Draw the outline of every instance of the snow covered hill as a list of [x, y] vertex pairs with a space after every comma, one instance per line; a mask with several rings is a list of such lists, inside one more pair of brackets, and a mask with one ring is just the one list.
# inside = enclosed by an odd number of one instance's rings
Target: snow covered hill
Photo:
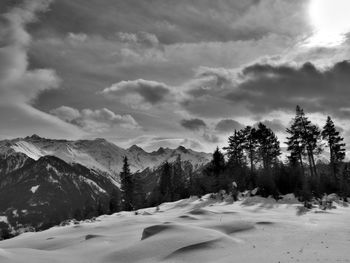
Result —
[[34, 135], [29, 137], [0, 141], [0, 154], [6, 155], [10, 152], [15, 152], [24, 154], [32, 159], [37, 160], [41, 157], [46, 155], [55, 156], [69, 163], [78, 163], [89, 168], [97, 169], [101, 171], [106, 172], [112, 175], [118, 175], [121, 169], [124, 155], [129, 158], [130, 167], [132, 172], [141, 171], [147, 168], [153, 168], [158, 166], [166, 160], [173, 162], [180, 154], [182, 160], [191, 162], [195, 169], [204, 165], [210, 161], [211, 154], [190, 150], [181, 146], [176, 149], [162, 148], [156, 151], [148, 153], [141, 148], [135, 145], [127, 149], [120, 148], [114, 144], [103, 139], [73, 141], [48, 139]]
[[42, 263], [51, 262], [62, 263], [71, 262], [78, 263], [93, 262], [97, 263], [128, 262], [199, 262], [203, 263], [210, 262], [226, 263], [237, 262], [253, 263], [290, 262], [348, 262], [350, 258], [348, 250], [350, 226], [350, 208], [335, 204], [338, 208], [327, 212], [315, 209], [301, 215], [297, 212], [301, 204], [294, 202], [277, 202], [273, 200], [256, 197], [232, 203], [218, 202], [205, 196], [201, 199], [193, 198], [160, 205], [159, 209], [151, 208], [140, 210], [137, 215], [131, 212], [122, 212], [108, 216], [100, 216], [95, 222], [87, 221], [62, 227], [55, 227], [39, 233], [26, 233], [12, 239], [0, 242], [0, 263]]

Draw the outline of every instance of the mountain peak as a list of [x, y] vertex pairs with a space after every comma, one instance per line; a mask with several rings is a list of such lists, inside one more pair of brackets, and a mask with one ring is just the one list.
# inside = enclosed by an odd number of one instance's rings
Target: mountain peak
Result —
[[39, 136], [40, 135], [34, 134], [30, 136], [27, 136], [25, 139], [40, 140], [43, 138]]
[[126, 150], [131, 151], [135, 151], [133, 152], [137, 151], [141, 151], [144, 152], [144, 150], [140, 147], [135, 144], [133, 145]]
[[187, 153], [188, 152], [188, 148], [187, 150], [184, 146], [180, 145], [181, 146], [178, 146], [176, 150], [178, 150], [184, 153]]
[[161, 147], [156, 151], [152, 153], [157, 154], [161, 154], [165, 153], [165, 149], [162, 147]]
[[[91, 140], [61, 140], [47, 138], [43, 138], [35, 134], [24, 138], [19, 138], [9, 141], [9, 143], [3, 142], [0, 146], [0, 152], [5, 153], [8, 151], [20, 152], [34, 160], [39, 160], [42, 156], [52, 155], [57, 157], [69, 164], [78, 163], [88, 168], [105, 172], [113, 176], [119, 174], [122, 166], [124, 156], [128, 156], [132, 171], [143, 170], [148, 167], [153, 168], [158, 166], [166, 160], [176, 158], [176, 156], [181, 155], [183, 160], [189, 160], [192, 164], [201, 165], [210, 161], [211, 155], [204, 153], [200, 153], [187, 149], [183, 146], [173, 149], [162, 147], [155, 151], [147, 152], [137, 145], [133, 145], [127, 149], [121, 148], [114, 144], [104, 139], [98, 138]], [[42, 159], [40, 163], [44, 162], [47, 159]]]
[[106, 139], [102, 138], [96, 138], [92, 141], [98, 143], [100, 144], [101, 143], [108, 143], [108, 141]]

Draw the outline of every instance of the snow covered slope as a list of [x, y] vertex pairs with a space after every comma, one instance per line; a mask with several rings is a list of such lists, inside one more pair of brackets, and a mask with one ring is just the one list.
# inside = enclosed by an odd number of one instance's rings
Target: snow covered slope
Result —
[[104, 139], [86, 140], [71, 141], [65, 140], [57, 140], [42, 138], [34, 134], [33, 136], [11, 140], [0, 141], [0, 154], [11, 152], [17, 152], [25, 154], [32, 159], [37, 160], [43, 156], [50, 155], [55, 156], [69, 163], [78, 163], [89, 168], [97, 169], [114, 175], [119, 173], [121, 169], [124, 156], [128, 157], [132, 172], [148, 168], [152, 168], [158, 166], [166, 160], [173, 161], [180, 155], [182, 160], [191, 162], [195, 169], [209, 162], [211, 157], [209, 153], [196, 152], [180, 146], [177, 149], [161, 148], [157, 151], [149, 153], [135, 145], [127, 149], [120, 148], [114, 144], [109, 142]]
[[[110, 175], [102, 173], [98, 173], [79, 164], [69, 164], [58, 158], [53, 156], [48, 156], [40, 157], [37, 161], [29, 159], [22, 162], [18, 153], [14, 156], [11, 155], [4, 159], [0, 157], [0, 217], [6, 219], [0, 226], [0, 232], [5, 229], [9, 229], [14, 233], [18, 233], [26, 229], [30, 229], [41, 230], [60, 223], [62, 221], [74, 217], [86, 218], [90, 212], [99, 210], [105, 213], [109, 211], [110, 195], [113, 191], [118, 191], [118, 184]], [[11, 166], [13, 158], [20, 164], [20, 168], [15, 169]]]
[[300, 204], [289, 204], [277, 203], [270, 199], [256, 198], [246, 201], [240, 201], [233, 204], [223, 203], [217, 203], [205, 197], [201, 199], [194, 198], [161, 205], [159, 210], [152, 208], [141, 210], [138, 214], [123, 212], [108, 216], [101, 216], [94, 222], [83, 222], [63, 227], [57, 227], [38, 233], [26, 233], [12, 239], [0, 242], [0, 263], [21, 263], [72, 262], [77, 263], [93, 262], [97, 263], [128, 262], [228, 262], [262, 263], [281, 262], [348, 262], [350, 258], [348, 250], [350, 226], [350, 208], [340, 206], [329, 212], [322, 212], [318, 210], [313, 210], [303, 215], [298, 215], [297, 211]]

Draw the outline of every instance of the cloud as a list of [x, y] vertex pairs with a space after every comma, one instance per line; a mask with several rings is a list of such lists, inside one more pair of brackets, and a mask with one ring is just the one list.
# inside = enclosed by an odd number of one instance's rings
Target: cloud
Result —
[[61, 107], [54, 109], [50, 111], [51, 114], [56, 116], [62, 120], [72, 123], [75, 120], [81, 117], [81, 114], [79, 110], [66, 106], [61, 106]]
[[150, 48], [157, 48], [161, 47], [158, 39], [156, 35], [146, 32], [138, 32], [137, 34], [124, 32], [118, 32], [117, 35], [120, 41], [128, 44], [142, 46]]
[[204, 140], [210, 143], [218, 143], [220, 141], [219, 137], [213, 134], [212, 134], [205, 132], [202, 137], [203, 137]]
[[279, 110], [293, 110], [298, 104], [310, 112], [318, 112], [322, 113], [329, 112], [339, 117], [345, 117], [349, 116], [350, 105], [348, 99], [350, 92], [348, 88], [348, 84], [350, 80], [350, 61], [344, 61], [333, 64], [334, 65], [325, 69], [319, 69], [313, 64], [308, 62], [299, 67], [286, 65], [255, 64], [247, 67], [242, 70], [242, 78], [245, 80], [225, 96], [231, 103], [246, 103], [249, 110], [255, 114], [262, 114]]
[[[313, 101], [311, 93], [304, 96], [297, 86], [302, 82], [303, 89], [315, 83], [312, 77], [306, 78], [310, 73], [298, 66], [308, 58], [314, 61], [323, 56], [323, 61], [350, 53], [325, 50], [304, 50], [306, 55], [302, 54], [298, 45], [302, 39], [310, 33], [307, 11], [307, 0], [219, 0], [214, 2], [210, 0], [180, 0], [174, 3], [170, 0], [156, 0], [149, 2], [134, 0], [88, 0], [58, 0], [50, 8], [50, 13], [40, 16], [40, 23], [27, 27], [28, 23], [36, 20], [36, 12], [47, 10], [46, 1], [23, 1], [25, 3], [7, 11], [16, 13], [13, 19], [0, 19], [0, 46], [8, 48], [1, 53], [0, 68], [0, 79], [9, 80], [0, 90], [0, 104], [17, 105], [17, 110], [11, 112], [23, 112], [20, 117], [14, 116], [12, 123], [24, 120], [27, 113], [36, 118], [31, 127], [40, 122], [44, 131], [44, 119], [54, 131], [74, 131], [111, 130], [102, 135], [113, 136], [111, 127], [120, 127], [116, 123], [96, 112], [106, 108], [115, 115], [123, 117], [130, 113], [145, 130], [118, 134], [118, 136], [136, 137], [146, 133], [172, 137], [189, 137], [200, 140], [206, 145], [216, 140], [213, 134], [223, 136], [225, 127], [234, 128], [236, 124], [224, 123], [220, 126], [218, 122], [230, 119], [253, 123], [259, 119], [283, 118], [265, 115], [275, 110], [293, 111], [297, 101], [308, 110], [321, 111], [319, 97], [324, 95], [322, 84], [320, 93], [313, 89], [312, 93], [317, 94]], [[185, 131], [177, 121], [185, 116], [195, 116], [204, 122], [196, 128], [185, 128], [193, 132]], [[44, 113], [63, 105], [71, 105], [70, 109], [62, 109], [59, 113], [60, 118]], [[248, 70], [248, 65], [270, 65], [272, 70]], [[342, 106], [338, 112], [344, 116], [350, 114], [350, 107], [341, 101]], [[337, 86], [342, 77], [337, 73], [327, 85]], [[278, 69], [284, 66], [298, 73], [284, 75]], [[316, 73], [321, 76], [332, 68], [326, 69], [316, 66]], [[282, 65], [281, 61], [298, 61], [293, 65]], [[9, 107], [3, 114], [3, 120], [11, 114]], [[81, 109], [99, 109], [84, 113]], [[326, 93], [331, 99], [336, 95]], [[219, 127], [214, 131], [216, 122]], [[342, 98], [348, 95], [345, 91]]]
[[104, 108], [95, 110], [88, 109], [84, 109], [80, 111], [74, 108], [66, 106], [61, 106], [61, 107], [51, 110], [50, 113], [55, 116], [67, 122], [78, 126], [89, 132], [103, 132], [110, 129], [114, 126], [118, 126], [123, 128], [132, 129], [138, 129], [139, 125], [131, 115], [120, 115], [116, 114], [108, 109]]
[[[271, 32], [292, 35], [298, 35], [309, 28], [307, 9], [308, 1], [300, 0], [266, 0], [262, 1], [252, 0], [241, 1], [237, 0], [219, 0], [214, 3], [210, 0], [198, 0], [194, 1], [180, 0], [174, 2], [170, 0], [157, 0], [149, 2], [141, 2], [137, 0], [126, 1], [122, 0], [116, 0], [112, 2], [108, 0], [89, 0], [88, 4], [83, 0], [77, 0], [73, 3], [69, 0], [61, 0], [54, 4], [58, 12], [53, 12], [45, 21], [48, 25], [55, 25], [57, 31], [85, 32], [89, 34], [98, 34], [107, 36], [114, 32], [131, 32], [137, 34], [136, 32], [147, 32], [156, 36], [163, 44], [206, 42], [218, 41], [222, 42], [252, 39], [257, 39]], [[64, 13], [66, 19], [61, 19]]]
[[[233, 70], [204, 68], [200, 69], [199, 79], [191, 81], [185, 92], [186, 96], [180, 103], [188, 112], [198, 116], [215, 118], [233, 115], [237, 117], [254, 116], [259, 119], [275, 112], [294, 112], [296, 104], [302, 106], [307, 112], [312, 113], [330, 114], [339, 118], [348, 118], [350, 114], [350, 104], [347, 98], [350, 96], [348, 85], [350, 81], [350, 61], [337, 62], [327, 67], [317, 67], [313, 63], [307, 62], [300, 65], [296, 63], [278, 63], [278, 61], [271, 61], [271, 63], [258, 63]], [[274, 120], [268, 124], [281, 131], [282, 126]]]
[[67, 124], [52, 116], [33, 107], [33, 102], [41, 92], [52, 89], [57, 89], [60, 83], [60, 79], [53, 70], [45, 68], [38, 69], [34, 68], [29, 69], [28, 52], [31, 45], [32, 36], [26, 31], [27, 24], [37, 21], [37, 13], [47, 11], [51, 1], [44, 0], [32, 1], [27, 0], [18, 5], [12, 5], [7, 12], [0, 15], [0, 93], [1, 121], [3, 127], [3, 134], [13, 136], [25, 135], [26, 132], [35, 132], [42, 135], [49, 134], [55, 136], [60, 135], [64, 132], [67, 136], [74, 137], [82, 133], [79, 129]]
[[224, 68], [214, 68], [204, 67], [200, 67], [197, 69], [196, 76], [198, 78], [204, 78], [208, 81], [211, 80], [215, 80], [215, 86], [219, 88], [223, 88], [227, 85], [231, 85], [235, 78], [236, 74], [235, 70], [232, 70]]
[[36, 20], [36, 12], [46, 11], [51, 1], [24, 1], [22, 5], [12, 8], [8, 13], [2, 14], [2, 24], [0, 24], [0, 34], [4, 40], [0, 47], [0, 102], [4, 104], [15, 103], [28, 103], [36, 97], [40, 91], [58, 87], [60, 81], [53, 70], [46, 69], [28, 70], [28, 61], [27, 52], [31, 41], [31, 37], [25, 29], [26, 24]]
[[113, 98], [125, 100], [135, 107], [140, 106], [140, 103], [146, 103], [152, 105], [158, 104], [164, 101], [170, 93], [170, 88], [166, 84], [147, 80], [140, 79], [132, 81], [122, 81], [118, 83], [114, 84], [110, 88], [106, 88], [101, 92], [107, 97], [113, 97]]
[[230, 119], [225, 119], [221, 120], [216, 124], [215, 129], [216, 131], [225, 133], [232, 132], [235, 130], [239, 130], [243, 128], [244, 126], [244, 125], [237, 121]]
[[203, 129], [205, 129], [207, 126], [205, 122], [203, 120], [194, 118], [192, 119], [184, 119], [180, 121], [181, 126], [189, 130], [196, 131]]
[[74, 43], [75, 42], [84, 42], [86, 41], [88, 37], [87, 34], [83, 33], [75, 33], [69, 32], [67, 38]]

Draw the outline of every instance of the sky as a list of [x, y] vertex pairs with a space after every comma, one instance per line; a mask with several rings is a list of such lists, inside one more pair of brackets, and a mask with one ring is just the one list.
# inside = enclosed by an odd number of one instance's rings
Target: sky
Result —
[[82, 139], [104, 138], [124, 148], [136, 144], [150, 151], [162, 147], [176, 147], [180, 145], [207, 152], [226, 145], [227, 138], [236, 129], [262, 122], [274, 130], [283, 143], [285, 132], [295, 112], [296, 105], [300, 105], [312, 121], [322, 127], [329, 114], [350, 146], [350, 60], [350, 18], [347, 13], [350, 7], [348, 0], [153, 0], [0, 0], [0, 139], [28, 136], [34, 134], [51, 138]]

